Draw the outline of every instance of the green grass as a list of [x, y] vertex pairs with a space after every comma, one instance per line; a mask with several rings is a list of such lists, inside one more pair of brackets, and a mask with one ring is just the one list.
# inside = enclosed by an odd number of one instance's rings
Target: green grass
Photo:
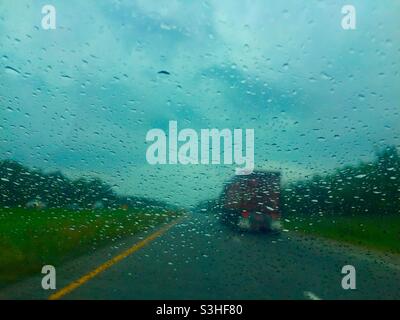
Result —
[[398, 254], [400, 253], [400, 215], [380, 216], [338, 216], [326, 215], [324, 216], [302, 217], [288, 217], [289, 221], [285, 221], [285, 228], [292, 230], [323, 237], [360, 246], [371, 249]]
[[134, 235], [177, 218], [181, 214], [172, 212], [161, 214], [144, 210], [122, 210], [110, 211], [106, 210], [98, 211], [71, 211], [59, 209], [36, 210], [18, 209], [0, 209], [0, 287], [30, 275], [40, 273], [42, 266], [48, 264], [57, 266], [70, 259], [115, 242], [125, 237]]

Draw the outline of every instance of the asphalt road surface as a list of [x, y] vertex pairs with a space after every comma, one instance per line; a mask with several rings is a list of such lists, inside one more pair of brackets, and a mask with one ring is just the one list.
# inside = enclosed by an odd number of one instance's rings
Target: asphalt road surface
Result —
[[[152, 241], [102, 272], [84, 282], [59, 298], [66, 299], [260, 299], [400, 299], [400, 262], [398, 257], [381, 255], [350, 246], [320, 239], [302, 236], [291, 232], [284, 232], [279, 236], [260, 234], [241, 234], [221, 225], [212, 214], [194, 213]], [[57, 269], [57, 290], [64, 288], [105, 262], [150, 235], [150, 233], [140, 238], [128, 239], [123, 243], [106, 248], [71, 262]], [[41, 275], [0, 291], [0, 299], [47, 299], [53, 292], [41, 290]], [[357, 272], [357, 290], [344, 290], [341, 285], [342, 277], [341, 270], [344, 265], [353, 265]]]

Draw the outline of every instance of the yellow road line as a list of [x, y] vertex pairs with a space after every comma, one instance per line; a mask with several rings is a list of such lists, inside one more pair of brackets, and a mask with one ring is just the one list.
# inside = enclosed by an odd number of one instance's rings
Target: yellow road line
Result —
[[56, 300], [60, 299], [73, 291], [109, 268], [147, 245], [151, 242], [165, 233], [174, 226], [180, 222], [184, 218], [181, 218], [163, 227], [157, 231], [146, 238], [137, 243], [130, 248], [106, 262], [77, 280], [71, 283], [62, 289], [51, 295], [48, 299], [51, 300]]

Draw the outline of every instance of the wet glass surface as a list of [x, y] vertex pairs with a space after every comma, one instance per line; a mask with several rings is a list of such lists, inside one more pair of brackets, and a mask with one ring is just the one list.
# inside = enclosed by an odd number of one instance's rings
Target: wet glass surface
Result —
[[[0, 6], [0, 298], [42, 298], [101, 299], [400, 299], [400, 69], [400, 4], [396, 1], [353, 1], [347, 6], [335, 1], [125, 1], [53, 1], [49, 6], [37, 1], [1, 1]], [[71, 288], [70, 283], [93, 270], [99, 271], [82, 286]], [[57, 270], [57, 290], [52, 290], [52, 267]], [[107, 269], [99, 267], [114, 257], [119, 257]]]

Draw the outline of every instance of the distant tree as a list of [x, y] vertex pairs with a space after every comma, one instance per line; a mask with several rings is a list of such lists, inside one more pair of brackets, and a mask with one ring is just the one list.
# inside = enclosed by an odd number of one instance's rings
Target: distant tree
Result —
[[112, 186], [97, 178], [88, 179], [86, 178], [79, 178], [75, 180], [71, 180], [59, 171], [48, 173], [43, 173], [42, 171], [30, 169], [17, 162], [10, 160], [4, 160], [0, 162], [0, 207], [20, 207], [31, 206], [35, 203], [42, 203], [49, 208], [59, 208], [90, 209], [100, 202], [106, 208], [117, 208], [123, 205], [127, 205], [132, 208], [145, 208], [152, 211], [160, 213], [173, 207], [164, 202], [141, 197], [127, 196], [123, 197], [118, 195], [112, 190]]
[[309, 215], [332, 214], [342, 215], [347, 214], [391, 214], [400, 212], [400, 156], [396, 147], [392, 146], [388, 146], [377, 153], [374, 161], [353, 166], [347, 166], [337, 169], [333, 172], [324, 176], [317, 175], [307, 180], [297, 181], [286, 186], [283, 191], [283, 206], [285, 214]]

